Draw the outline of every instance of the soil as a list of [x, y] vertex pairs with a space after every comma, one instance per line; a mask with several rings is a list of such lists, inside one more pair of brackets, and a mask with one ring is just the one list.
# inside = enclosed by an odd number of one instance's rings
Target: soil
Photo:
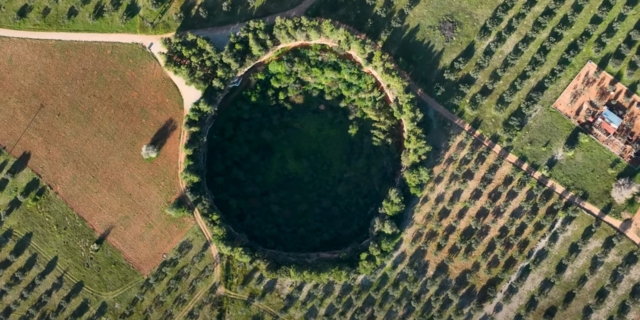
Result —
[[[502, 311], [499, 315], [500, 317], [509, 318], [513, 318], [515, 315], [518, 308], [526, 303], [526, 299], [528, 299], [532, 291], [538, 288], [540, 282], [545, 278], [545, 274], [548, 268], [554, 267], [547, 264], [544, 264], [533, 270], [525, 282], [520, 288], [518, 292], [512, 298], [508, 303], [501, 301], [494, 301], [494, 304], [501, 302], [503, 303], [503, 307]], [[567, 237], [575, 230], [575, 226], [570, 226], [568, 229], [561, 233], [558, 240], [550, 249], [551, 252], [558, 250], [563, 242], [568, 239]]]
[[450, 20], [442, 20], [439, 24], [438, 28], [442, 36], [445, 38], [446, 42], [449, 42], [455, 39], [455, 38], [457, 27], [456, 23]]
[[[65, 43], [47, 41], [0, 39], [0, 70], [0, 88], [4, 93], [0, 98], [0, 144], [12, 152], [13, 157], [30, 154], [28, 164], [99, 234], [111, 228], [107, 241], [120, 250], [136, 269], [147, 275], [162, 259], [162, 253], [169, 251], [194, 223], [188, 219], [175, 220], [164, 213], [164, 208], [179, 191], [178, 176], [179, 127], [183, 118], [179, 93], [152, 56], [134, 45]], [[143, 160], [140, 154], [141, 147], [151, 141], [157, 133], [165, 141], [158, 158], [150, 163]]]
[[[588, 126], [592, 123], [597, 123], [597, 119], [593, 121], [589, 119], [599, 114], [605, 105], [614, 110], [618, 110], [620, 116], [624, 122], [614, 134], [593, 134], [594, 138], [607, 147], [614, 153], [620, 156], [631, 165], [635, 167], [639, 165], [640, 160], [633, 157], [634, 152], [628, 142], [638, 142], [640, 138], [640, 97], [632, 93], [627, 87], [616, 81], [613, 76], [603, 71], [598, 75], [598, 66], [592, 62], [588, 62], [554, 103], [553, 107], [570, 119], [575, 124], [581, 126]], [[629, 129], [625, 130], [624, 125], [629, 125]], [[615, 91], [610, 91], [613, 87]]]

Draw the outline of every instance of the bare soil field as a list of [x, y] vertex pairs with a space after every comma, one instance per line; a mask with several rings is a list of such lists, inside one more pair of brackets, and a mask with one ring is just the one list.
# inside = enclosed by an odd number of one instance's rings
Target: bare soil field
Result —
[[[122, 252], [135, 268], [146, 274], [162, 260], [162, 253], [170, 251], [193, 223], [187, 219], [174, 219], [163, 213], [165, 207], [178, 192], [178, 164], [179, 130], [183, 115], [181, 99], [177, 90], [150, 53], [135, 45], [60, 42], [24, 40], [0, 38], [0, 114], [0, 143], [15, 156], [27, 161], [27, 165], [36, 172], [83, 218], [99, 233], [108, 232], [107, 240]], [[140, 155], [141, 146], [152, 141], [163, 146], [159, 156], [154, 162], [145, 162]]]

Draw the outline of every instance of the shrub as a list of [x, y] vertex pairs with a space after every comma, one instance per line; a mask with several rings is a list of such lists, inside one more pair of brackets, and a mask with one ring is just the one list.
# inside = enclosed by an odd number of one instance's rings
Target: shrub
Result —
[[189, 208], [188, 205], [185, 200], [184, 197], [177, 197], [172, 203], [172, 204], [165, 209], [165, 212], [171, 216], [176, 218], [192, 214], [192, 212]]
[[159, 151], [157, 147], [153, 145], [149, 144], [142, 146], [142, 152], [141, 150], [142, 157], [146, 160], [152, 160], [158, 157]]
[[404, 211], [405, 206], [403, 202], [404, 202], [404, 198], [402, 196], [400, 192], [397, 188], [390, 189], [387, 197], [382, 203], [380, 210], [381, 213], [384, 213], [389, 216], [393, 216]]
[[627, 177], [628, 178], [622, 178], [617, 180], [614, 184], [611, 193], [611, 195], [616, 202], [620, 204], [624, 203], [627, 200], [633, 197], [639, 190], [638, 185], [634, 183], [631, 179]]

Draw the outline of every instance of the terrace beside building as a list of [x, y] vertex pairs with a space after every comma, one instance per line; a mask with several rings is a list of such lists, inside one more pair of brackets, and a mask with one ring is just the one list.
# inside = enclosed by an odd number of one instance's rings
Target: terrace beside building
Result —
[[640, 164], [640, 97], [632, 92], [628, 88], [617, 81], [609, 74], [599, 69], [595, 63], [589, 61], [572, 81], [552, 106], [559, 111], [628, 163], [637, 168]]

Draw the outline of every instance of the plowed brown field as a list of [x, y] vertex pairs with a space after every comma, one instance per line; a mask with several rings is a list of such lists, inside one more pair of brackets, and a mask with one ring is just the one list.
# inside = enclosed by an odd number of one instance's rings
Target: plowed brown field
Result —
[[[31, 153], [28, 166], [36, 172], [82, 217], [99, 233], [111, 229], [107, 240], [120, 250], [135, 268], [146, 274], [162, 260], [162, 253], [170, 250], [194, 223], [188, 219], [174, 219], [164, 214], [163, 209], [178, 192], [178, 161], [179, 135], [183, 114], [179, 92], [150, 53], [137, 45], [82, 43], [24, 40], [0, 38], [0, 144], [17, 157], [26, 152]], [[150, 163], [143, 160], [140, 154], [141, 147], [150, 141], [163, 126], [170, 132], [158, 159]]]

